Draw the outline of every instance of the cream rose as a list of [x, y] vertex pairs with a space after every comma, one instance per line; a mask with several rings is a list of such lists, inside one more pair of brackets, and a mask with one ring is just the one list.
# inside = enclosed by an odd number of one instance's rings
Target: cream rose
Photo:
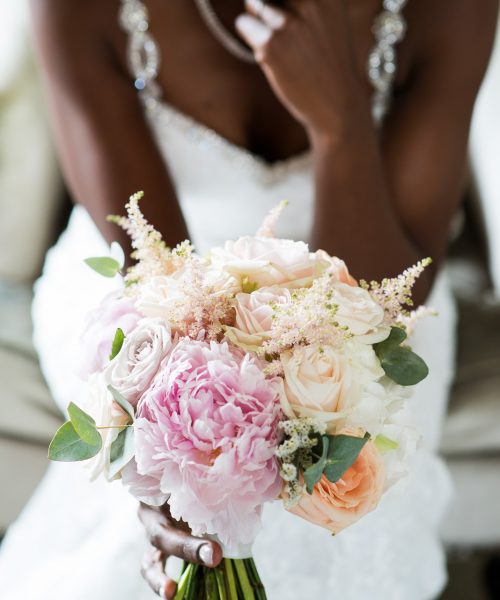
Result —
[[340, 282], [333, 282], [332, 289], [333, 294], [331, 300], [332, 303], [338, 306], [336, 318], [340, 325], [347, 327], [353, 335], [358, 336], [358, 340], [371, 344], [377, 343], [387, 339], [391, 329], [383, 324], [384, 316], [384, 312], [381, 306], [374, 301], [367, 290]]
[[285, 393], [281, 400], [284, 413], [291, 418], [310, 416], [321, 420], [332, 426], [342, 418], [345, 407], [354, 404], [359, 397], [360, 391], [355, 374], [347, 357], [331, 347], [317, 348], [312, 346], [296, 348], [293, 352], [284, 353], [281, 358], [284, 370], [284, 387]]
[[318, 262], [310, 252], [308, 246], [303, 242], [265, 237], [253, 237], [247, 236], [234, 241], [228, 241], [223, 248], [217, 248], [212, 251], [210, 257], [212, 264], [216, 267], [224, 270], [240, 281], [242, 285], [246, 282], [256, 285], [258, 288], [276, 285], [285, 285], [291, 288], [300, 287], [311, 283], [313, 278], [320, 273]]
[[285, 305], [291, 302], [291, 296], [288, 289], [275, 286], [260, 289], [250, 294], [244, 293], [237, 294], [235, 298], [235, 327], [227, 328], [226, 333], [229, 333], [228, 337], [235, 343], [243, 347], [259, 347], [267, 337], [272, 327], [273, 321], [274, 305]]
[[[336, 534], [357, 521], [377, 507], [385, 487], [386, 474], [384, 462], [374, 443], [370, 441], [365, 444], [353, 465], [347, 470], [339, 481], [332, 483], [323, 475], [321, 479], [315, 486], [311, 495], [306, 492], [302, 495], [297, 505], [287, 509], [293, 513]], [[350, 435], [359, 435], [357, 431], [345, 429], [339, 433]]]
[[120, 431], [130, 420], [129, 416], [113, 399], [107, 388], [107, 382], [103, 374], [95, 374], [90, 376], [87, 385], [87, 392], [84, 400], [80, 407], [95, 420], [97, 426], [103, 428], [98, 430], [102, 438], [103, 444], [101, 451], [93, 458], [87, 461], [86, 465], [90, 470], [90, 479], [94, 480], [103, 473], [108, 476], [110, 464], [110, 456], [111, 446], [118, 436]]
[[106, 380], [122, 394], [134, 407], [143, 393], [148, 387], [158, 371], [162, 362], [168, 355], [172, 347], [172, 339], [171, 330], [168, 324], [160, 318], [154, 319], [141, 319], [136, 328], [125, 340], [123, 346], [118, 354], [110, 363], [105, 372]]

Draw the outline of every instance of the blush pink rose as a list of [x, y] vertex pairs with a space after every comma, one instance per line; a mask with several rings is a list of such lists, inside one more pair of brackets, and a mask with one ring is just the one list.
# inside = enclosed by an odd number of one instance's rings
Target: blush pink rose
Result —
[[234, 241], [227, 242], [224, 247], [212, 250], [211, 261], [214, 266], [224, 270], [240, 281], [242, 285], [246, 282], [256, 285], [258, 288], [276, 285], [285, 285], [290, 288], [302, 287], [311, 283], [313, 278], [320, 274], [318, 262], [310, 252], [306, 243], [268, 237], [253, 237], [247, 236]]
[[235, 343], [243, 347], [259, 347], [267, 337], [272, 328], [274, 309], [275, 305], [285, 305], [291, 303], [291, 296], [288, 289], [276, 286], [272, 287], [261, 288], [250, 294], [240, 293], [236, 295], [235, 316], [235, 326], [228, 329], [228, 338]]
[[[289, 509], [292, 513], [324, 528], [336, 534], [359, 520], [377, 507], [384, 490], [386, 478], [386, 472], [383, 460], [374, 443], [370, 441], [363, 448], [354, 464], [347, 470], [339, 481], [332, 483], [323, 475], [321, 479], [315, 486], [311, 495], [305, 492], [302, 496], [297, 505]], [[339, 433], [350, 435], [359, 435], [357, 431], [345, 429]]]
[[103, 371], [108, 363], [112, 349], [112, 345], [117, 329], [121, 328], [126, 336], [134, 330], [142, 316], [134, 306], [133, 299], [126, 297], [120, 297], [114, 292], [104, 298], [98, 307], [89, 313], [86, 319], [87, 325], [85, 330], [81, 337], [82, 357], [78, 371], [80, 376], [84, 379], [95, 373]]
[[341, 282], [354, 287], [358, 287], [358, 283], [350, 274], [344, 261], [336, 257], [330, 255], [323, 250], [318, 250], [314, 255], [324, 268], [325, 270], [323, 271], [333, 276], [337, 280]]

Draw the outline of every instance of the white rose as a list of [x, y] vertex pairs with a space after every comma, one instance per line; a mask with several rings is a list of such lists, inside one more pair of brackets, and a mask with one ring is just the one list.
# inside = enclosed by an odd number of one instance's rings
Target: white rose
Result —
[[282, 400], [282, 408], [286, 415], [293, 418], [310, 416], [323, 421], [332, 426], [343, 418], [345, 407], [354, 404], [360, 396], [360, 388], [351, 364], [348, 357], [331, 347], [317, 348], [312, 346], [296, 348], [293, 352], [284, 353], [281, 358], [284, 370], [284, 380], [285, 394]]
[[135, 407], [140, 397], [149, 386], [172, 347], [172, 339], [171, 330], [168, 324], [160, 318], [153, 319], [141, 319], [138, 323], [135, 330], [126, 338], [120, 352], [110, 363], [105, 372], [106, 379], [114, 387]]
[[377, 343], [385, 340], [390, 335], [390, 327], [383, 325], [384, 316], [384, 312], [381, 306], [374, 301], [367, 290], [340, 282], [334, 282], [332, 286], [332, 293], [331, 302], [338, 306], [336, 318], [340, 325], [347, 327], [352, 334], [358, 337], [359, 340], [369, 344]]
[[94, 374], [88, 379], [85, 399], [80, 407], [94, 419], [98, 427], [102, 427], [99, 431], [102, 438], [103, 445], [101, 451], [93, 458], [85, 462], [90, 471], [91, 480], [94, 480], [103, 473], [107, 476], [110, 465], [110, 456], [111, 446], [116, 439], [122, 427], [126, 425], [130, 420], [129, 416], [113, 399], [111, 394], [107, 388], [107, 382], [103, 374]]
[[345, 344], [342, 351], [357, 374], [357, 378], [362, 382], [376, 381], [383, 377], [385, 373], [381, 365], [380, 361], [371, 345], [365, 343], [357, 337], [348, 340]]
[[178, 271], [171, 276], [161, 276], [153, 277], [144, 284], [140, 286], [139, 295], [136, 302], [137, 309], [146, 317], [167, 319], [172, 306], [182, 301], [185, 296], [182, 289], [182, 271]]
[[228, 241], [223, 248], [216, 248], [212, 250], [210, 257], [212, 264], [216, 267], [224, 270], [233, 276], [243, 284], [245, 280], [259, 287], [266, 287], [276, 285], [285, 285], [289, 287], [301, 287], [310, 284], [314, 278], [321, 272], [318, 262], [310, 252], [307, 244], [290, 240], [265, 237], [254, 237], [246, 236], [234, 241]]

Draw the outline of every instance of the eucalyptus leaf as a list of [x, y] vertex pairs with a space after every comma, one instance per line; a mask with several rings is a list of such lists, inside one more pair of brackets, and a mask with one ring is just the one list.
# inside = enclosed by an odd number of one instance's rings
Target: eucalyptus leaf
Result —
[[121, 328], [117, 328], [112, 344], [111, 352], [109, 358], [110, 361], [114, 359], [119, 353], [123, 345], [125, 338], [125, 334]]
[[84, 442], [91, 446], [98, 446], [101, 442], [101, 435], [97, 429], [94, 419], [75, 404], [71, 402], [68, 407], [68, 412], [72, 426], [78, 435], [82, 440]]
[[427, 377], [429, 370], [425, 362], [408, 347], [398, 347], [381, 357], [381, 365], [388, 377], [401, 386], [411, 386], [417, 384]]
[[110, 257], [91, 257], [93, 258], [88, 258], [84, 261], [88, 266], [101, 275], [105, 277], [111, 278], [115, 277], [120, 270], [121, 266], [118, 261]]
[[390, 334], [387, 339], [379, 343], [373, 345], [373, 347], [377, 355], [380, 359], [387, 353], [391, 351], [395, 348], [400, 346], [407, 338], [407, 334], [402, 328], [398, 327], [392, 327]]
[[322, 436], [322, 453], [318, 461], [306, 469], [303, 474], [307, 492], [312, 495], [314, 487], [320, 480], [323, 474], [326, 465], [330, 442], [330, 436]]
[[132, 459], [135, 453], [134, 432], [133, 427], [127, 427], [121, 431], [116, 439], [112, 444], [110, 450], [110, 459], [109, 478], [114, 479], [120, 472]]
[[118, 403], [123, 410], [131, 417], [133, 422], [135, 418], [135, 414], [133, 406], [120, 394], [120, 392], [110, 385], [108, 385], [108, 389], [112, 395], [114, 400]]
[[336, 483], [355, 462], [364, 446], [371, 436], [367, 433], [364, 437], [359, 437], [344, 435], [329, 436], [330, 441], [326, 463], [324, 470], [324, 474], [331, 483]]
[[99, 444], [93, 445], [89, 444], [82, 440], [71, 422], [67, 422], [61, 426], [55, 435], [49, 447], [48, 456], [49, 460], [64, 462], [73, 462], [86, 460], [92, 458], [98, 454], [102, 447], [102, 439], [99, 435]]

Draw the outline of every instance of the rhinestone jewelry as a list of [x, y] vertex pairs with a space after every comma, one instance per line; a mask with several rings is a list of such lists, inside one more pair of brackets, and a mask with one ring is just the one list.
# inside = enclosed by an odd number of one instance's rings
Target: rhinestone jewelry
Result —
[[373, 106], [374, 121], [380, 122], [384, 117], [390, 106], [391, 96], [397, 69], [397, 60], [395, 45], [401, 42], [406, 34], [407, 24], [402, 12], [407, 0], [384, 0], [382, 13], [375, 20], [373, 28], [376, 43], [369, 56], [367, 69], [369, 79], [374, 89]]

